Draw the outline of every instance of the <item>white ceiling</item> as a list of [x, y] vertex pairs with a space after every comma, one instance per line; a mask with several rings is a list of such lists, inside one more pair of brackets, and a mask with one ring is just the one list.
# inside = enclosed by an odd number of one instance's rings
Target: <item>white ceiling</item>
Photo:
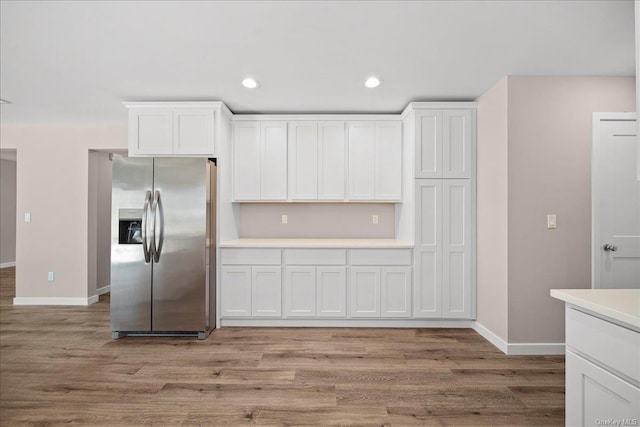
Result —
[[[164, 1], [76, 2], [1, 1], [0, 6], [0, 97], [13, 103], [1, 107], [1, 122], [101, 120], [126, 120], [122, 101], [149, 100], [222, 100], [235, 112], [399, 112], [412, 100], [474, 100], [505, 75], [635, 75], [633, 1], [552, 1], [310, 2], [174, 2]], [[373, 90], [364, 88], [363, 81], [371, 72], [382, 76], [383, 86]], [[262, 87], [251, 92], [239, 84], [248, 75], [258, 78]]]

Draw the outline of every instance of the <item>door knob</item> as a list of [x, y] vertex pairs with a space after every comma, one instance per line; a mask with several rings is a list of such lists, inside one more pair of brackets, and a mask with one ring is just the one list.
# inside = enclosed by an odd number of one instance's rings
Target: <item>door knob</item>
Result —
[[618, 250], [618, 247], [615, 245], [609, 244], [605, 244], [603, 247], [603, 248], [605, 251], [609, 251], [614, 252]]

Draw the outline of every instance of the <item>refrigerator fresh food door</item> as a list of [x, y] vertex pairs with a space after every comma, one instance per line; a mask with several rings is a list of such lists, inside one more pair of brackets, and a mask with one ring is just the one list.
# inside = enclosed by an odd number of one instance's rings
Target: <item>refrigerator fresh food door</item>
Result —
[[137, 158], [113, 157], [112, 205], [111, 276], [111, 295], [110, 308], [111, 330], [116, 331], [151, 331], [151, 292], [152, 266], [150, 254], [146, 251], [149, 247], [150, 215], [150, 205], [153, 187], [153, 158]]
[[153, 291], [152, 330], [158, 332], [205, 331], [206, 299], [206, 267], [205, 258], [207, 207], [206, 193], [208, 188], [207, 158], [155, 158], [154, 189], [151, 216], [155, 218], [152, 235], [153, 259]]

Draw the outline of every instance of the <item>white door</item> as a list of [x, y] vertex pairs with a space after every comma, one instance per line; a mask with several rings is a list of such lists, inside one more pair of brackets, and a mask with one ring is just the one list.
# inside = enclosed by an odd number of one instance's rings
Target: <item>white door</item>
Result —
[[251, 316], [251, 303], [252, 299], [251, 280], [251, 267], [221, 267], [221, 300], [222, 317], [247, 317]]
[[411, 299], [411, 267], [383, 267], [381, 270], [381, 317], [410, 317], [411, 313], [410, 303]]
[[280, 317], [282, 313], [281, 308], [281, 267], [252, 267], [252, 284], [251, 288], [252, 316], [261, 317]]
[[251, 122], [233, 122], [233, 180], [232, 184], [233, 188], [234, 200], [260, 200], [261, 166], [261, 158], [260, 127], [258, 122], [253, 121]]
[[375, 189], [374, 180], [375, 176], [374, 135], [374, 122], [350, 122], [348, 125], [349, 168], [348, 169], [348, 199], [353, 200], [374, 200], [375, 196]]
[[352, 317], [380, 317], [380, 268], [370, 267], [352, 267], [350, 270], [350, 313]]
[[472, 287], [471, 266], [471, 196], [470, 179], [445, 179], [442, 184], [443, 230], [442, 240], [443, 244], [443, 250], [442, 301], [443, 307], [442, 318], [471, 318], [471, 291]]
[[566, 354], [566, 426], [594, 426], [603, 425], [604, 420], [637, 420], [640, 414], [640, 389], [584, 359], [569, 350]]
[[416, 183], [416, 243], [414, 259], [415, 270], [414, 289], [414, 317], [423, 318], [437, 318], [442, 316], [442, 179], [418, 179]]
[[138, 156], [169, 155], [173, 154], [173, 110], [169, 109], [153, 108], [137, 108], [129, 110], [129, 150], [128, 154], [131, 156]]
[[284, 293], [285, 315], [288, 317], [306, 317], [315, 316], [316, 312], [316, 271], [315, 267], [285, 267]]
[[415, 116], [415, 139], [416, 143], [415, 170], [415, 178], [442, 178], [442, 111], [427, 110], [426, 111], [416, 111]]
[[442, 178], [471, 178], [471, 139], [472, 117], [471, 110], [447, 110], [442, 113], [443, 128], [442, 137]]
[[316, 200], [318, 197], [318, 127], [316, 122], [293, 122], [289, 123], [288, 144], [289, 166], [289, 197], [293, 200]]
[[317, 304], [316, 311], [317, 316], [322, 317], [346, 317], [346, 267], [316, 267], [316, 300]]
[[376, 122], [374, 130], [375, 152], [375, 189], [374, 191], [376, 200], [400, 200], [402, 197], [402, 122], [388, 121], [390, 122]]
[[215, 155], [214, 144], [214, 111], [211, 109], [176, 109], [174, 112], [174, 146], [173, 153], [183, 155]]
[[287, 122], [261, 122], [261, 143], [262, 147], [261, 170], [261, 200], [287, 200]]
[[346, 152], [345, 123], [340, 121], [318, 122], [318, 200], [345, 200]]
[[640, 182], [637, 169], [637, 159], [638, 141], [635, 114], [631, 113], [621, 114], [602, 113], [594, 115], [592, 200], [593, 206], [593, 288], [640, 288]]

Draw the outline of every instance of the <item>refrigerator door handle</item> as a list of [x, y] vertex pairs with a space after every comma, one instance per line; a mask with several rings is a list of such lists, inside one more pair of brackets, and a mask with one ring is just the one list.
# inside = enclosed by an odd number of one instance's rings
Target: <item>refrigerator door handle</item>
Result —
[[[153, 229], [152, 240], [151, 238], [152, 246], [152, 252], [155, 263], [159, 262], [162, 249], [163, 239], [163, 232], [164, 230], [162, 214], [162, 204], [160, 196], [160, 190], [155, 190], [154, 197], [152, 207]], [[160, 238], [156, 239], [157, 231], [159, 228], [159, 237]], [[158, 227], [158, 222], [160, 223]]]
[[145, 263], [149, 263], [151, 260], [147, 235], [148, 215], [149, 206], [151, 197], [151, 191], [147, 190], [144, 202], [143, 209], [141, 229], [142, 233], [142, 243], [145, 261]]

